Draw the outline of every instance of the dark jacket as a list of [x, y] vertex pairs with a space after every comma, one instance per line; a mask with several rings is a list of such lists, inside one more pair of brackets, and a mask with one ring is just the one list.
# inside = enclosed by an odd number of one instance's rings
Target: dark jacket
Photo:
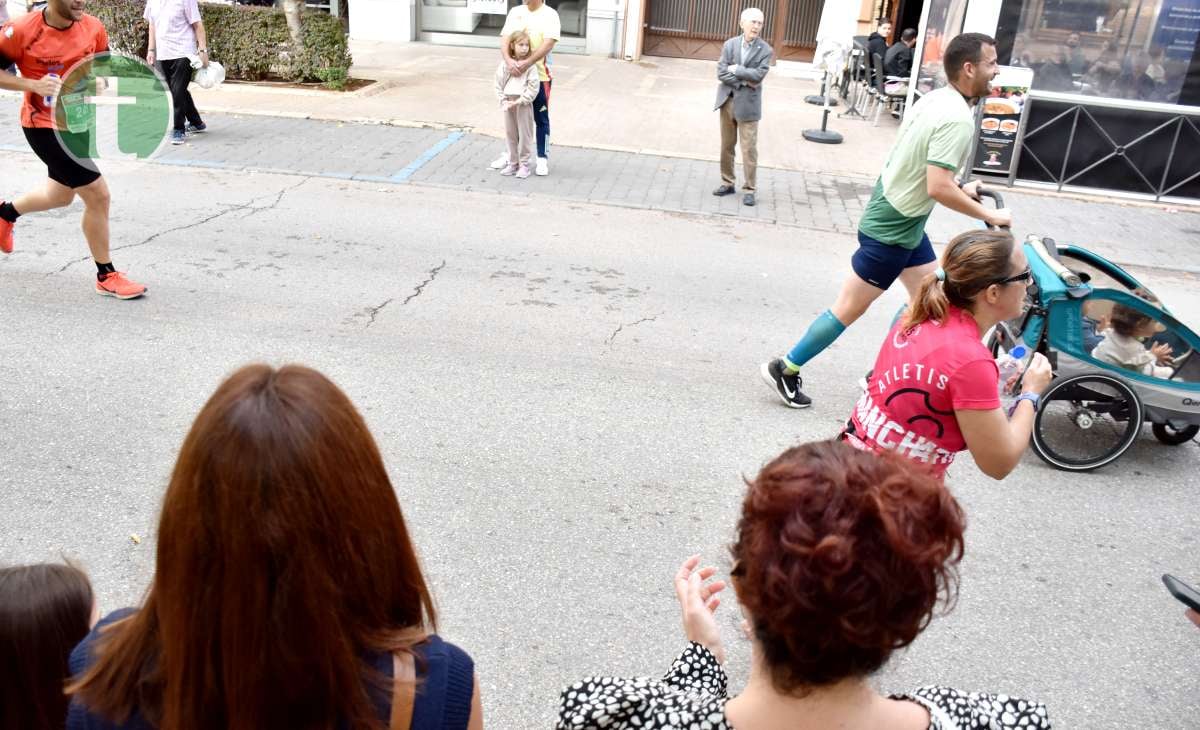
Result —
[[[741, 122], [752, 122], [761, 120], [762, 83], [769, 70], [773, 49], [760, 37], [755, 39], [749, 50], [747, 57], [741, 59], [741, 45], [743, 37], [739, 35], [726, 41], [717, 68], [718, 86], [714, 109], [719, 109], [732, 98], [734, 120]], [[737, 66], [734, 73], [729, 72], [729, 66]]]
[[[466, 730], [469, 723], [474, 681], [474, 664], [470, 656], [456, 646], [433, 635], [413, 648], [418, 683], [413, 705], [412, 730]], [[155, 730], [137, 708], [125, 722], [118, 724], [90, 711], [79, 698], [73, 698], [65, 726], [69, 730]], [[390, 716], [392, 701], [393, 660], [391, 654], [375, 655], [363, 654], [364, 668], [388, 682], [381, 686], [374, 683], [367, 683], [367, 692], [378, 713], [378, 717], [385, 723]], [[96, 644], [103, 627], [134, 613], [136, 609], [121, 609], [102, 619], [71, 653], [68, 663], [72, 676], [78, 678], [94, 664]]]
[[[872, 32], [868, 38], [867, 46], [869, 53], [880, 55], [881, 59], [886, 59], [888, 48], [887, 39], [877, 32]], [[870, 56], [867, 60], [870, 61]]]
[[913, 49], [902, 41], [894, 44], [888, 49], [884, 59], [884, 69], [886, 75], [906, 78], [910, 76], [913, 60]]

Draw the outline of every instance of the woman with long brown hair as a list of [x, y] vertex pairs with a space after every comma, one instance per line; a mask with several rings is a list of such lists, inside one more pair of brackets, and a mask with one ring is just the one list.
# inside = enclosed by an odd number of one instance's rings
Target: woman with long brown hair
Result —
[[1016, 467], [1029, 442], [1040, 395], [1049, 384], [1053, 373], [1045, 356], [1035, 353], [1022, 379], [1022, 391], [1011, 414], [1004, 413], [999, 398], [999, 369], [981, 337], [995, 324], [1020, 316], [1032, 275], [1022, 249], [1007, 230], [977, 230], [957, 235], [945, 248], [940, 267], [923, 279], [906, 317], [894, 325], [878, 355], [866, 390], [856, 405], [843, 437], [852, 445], [869, 450], [895, 451], [926, 466], [942, 477], [958, 451], [969, 450], [980, 470], [1000, 480]]
[[74, 565], [54, 563], [16, 566], [0, 568], [0, 679], [0, 730], [63, 730], [68, 699], [62, 690], [69, 676], [68, 658], [72, 650], [95, 622], [95, 605], [93, 591], [87, 575]]
[[68, 729], [149, 728], [160, 730], [352, 730], [482, 728], [479, 690], [469, 655], [437, 637], [435, 609], [381, 456], [364, 422], [345, 394], [323, 375], [306, 367], [251, 365], [231, 375], [204, 406], [183, 443], [164, 500], [159, 527], [155, 574], [142, 608], [108, 616], [71, 656], [75, 677]]

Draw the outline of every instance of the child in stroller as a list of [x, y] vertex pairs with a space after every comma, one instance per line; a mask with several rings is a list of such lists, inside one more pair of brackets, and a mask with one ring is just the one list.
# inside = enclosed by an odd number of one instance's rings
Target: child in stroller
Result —
[[[1169, 379], [1173, 374], [1172, 348], [1170, 344], [1152, 339], [1164, 331], [1163, 325], [1151, 317], [1129, 307], [1118, 303], [1113, 305], [1109, 320], [1109, 328], [1090, 354], [1097, 359], [1136, 372], [1155, 377]], [[1147, 289], [1139, 288], [1132, 293], [1151, 303], [1158, 305], [1158, 301]]]

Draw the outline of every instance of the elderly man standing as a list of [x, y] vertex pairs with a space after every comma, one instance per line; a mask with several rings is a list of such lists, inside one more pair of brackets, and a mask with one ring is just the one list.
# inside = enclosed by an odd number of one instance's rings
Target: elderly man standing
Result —
[[750, 206], [755, 205], [757, 154], [757, 129], [761, 115], [761, 85], [769, 69], [773, 51], [769, 45], [759, 37], [765, 17], [759, 8], [747, 8], [742, 12], [740, 24], [744, 34], [725, 41], [717, 69], [719, 83], [714, 110], [720, 110], [721, 140], [722, 147], [720, 160], [722, 183], [712, 194], [719, 196], [733, 194], [735, 190], [735, 146], [740, 142], [744, 173], [743, 204]]

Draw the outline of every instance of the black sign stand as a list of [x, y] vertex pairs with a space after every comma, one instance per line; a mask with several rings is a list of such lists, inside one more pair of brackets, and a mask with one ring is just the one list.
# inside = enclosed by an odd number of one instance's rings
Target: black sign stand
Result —
[[[826, 129], [833, 101], [829, 96], [832, 90], [828, 88], [829, 72], [826, 68], [822, 83], [822, 95], [820, 99], [824, 106], [821, 125], [821, 129], [807, 129], [802, 132], [802, 137], [809, 141], [822, 144], [841, 144], [844, 139], [840, 133]], [[805, 99], [811, 104], [814, 97], [810, 96]]]

